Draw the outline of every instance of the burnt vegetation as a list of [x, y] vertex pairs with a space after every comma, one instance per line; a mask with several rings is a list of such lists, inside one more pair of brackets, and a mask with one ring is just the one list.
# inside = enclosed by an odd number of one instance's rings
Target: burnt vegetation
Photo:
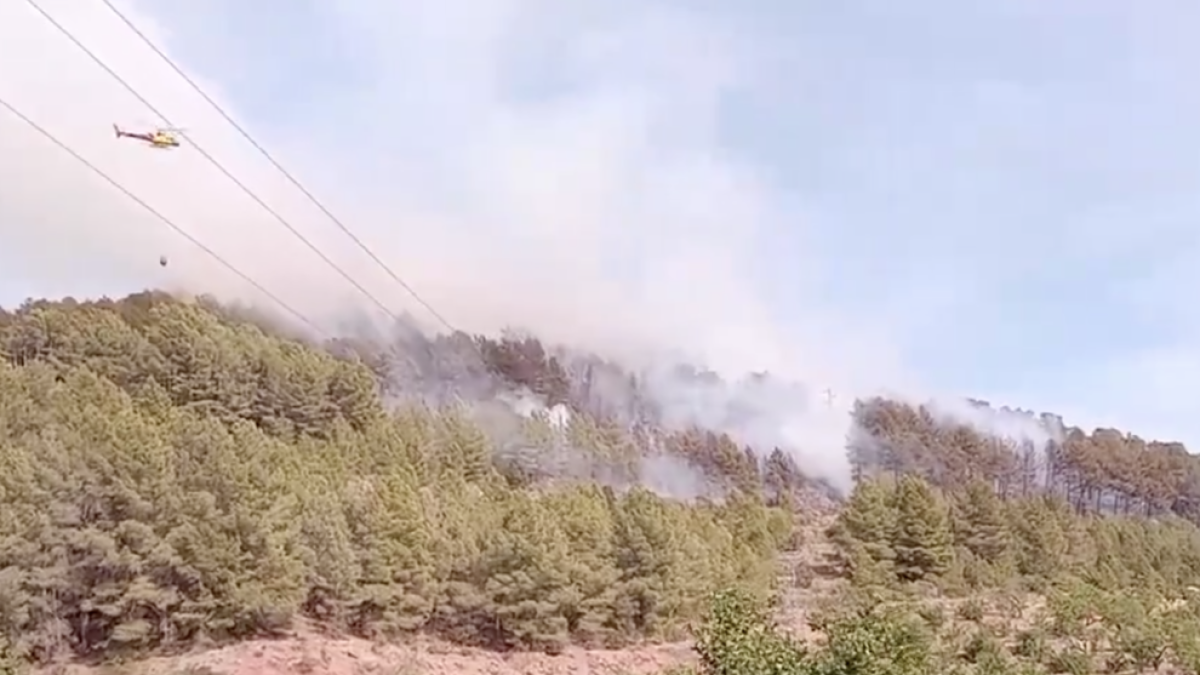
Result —
[[[597, 357], [547, 345], [530, 336], [424, 335], [408, 326], [317, 344], [297, 340], [245, 309], [145, 292], [114, 301], [32, 301], [0, 315], [0, 657], [11, 663], [96, 659], [279, 633], [301, 618], [332, 631], [389, 639], [420, 632], [489, 648], [558, 651], [570, 644], [609, 646], [681, 637], [722, 589], [698, 644], [710, 672], [923, 672], [936, 651], [923, 630], [863, 611], [822, 624], [848, 639], [820, 658], [771, 632], [757, 606], [775, 596], [780, 553], [800, 545], [795, 529], [830, 492], [780, 447], [749, 447], [716, 430], [671, 425], [642, 377]], [[826, 572], [847, 578], [854, 589], [888, 594], [922, 583], [949, 597], [995, 588], [1117, 604], [1120, 588], [1136, 589], [1143, 613], [1200, 581], [1200, 466], [1181, 444], [1147, 441], [1121, 431], [1068, 429], [1058, 417], [1018, 412], [1037, 438], [998, 438], [919, 406], [877, 398], [855, 404], [858, 431], [847, 443], [857, 483], [830, 532], [837, 551]], [[914, 670], [853, 670], [854, 644], [879, 629], [892, 641], [919, 640], [923, 654]], [[1113, 629], [1112, 648], [1141, 664], [1163, 658], [1169, 644], [1137, 642], [1127, 622]], [[721, 384], [714, 373], [681, 369], [670, 376], [701, 388]], [[689, 483], [689, 495], [650, 489], [663, 474]], [[1194, 644], [1193, 632], [1171, 638], [1179, 655]], [[765, 655], [754, 656], [737, 641], [750, 639]], [[1061, 615], [1088, 611], [1065, 599]]]
[[[966, 425], [945, 422], [926, 409], [880, 399], [857, 402], [855, 415], [866, 436], [849, 447], [856, 476], [916, 474], [939, 487], [962, 485], [978, 479], [993, 485], [1001, 498], [1028, 497], [1041, 493], [1062, 499], [1080, 513], [1159, 515], [1173, 514], [1200, 524], [1200, 461], [1179, 442], [1148, 441], [1133, 434], [1113, 429], [1097, 429], [1089, 433], [1075, 427], [1066, 427], [1059, 416], [1004, 410], [1009, 415], [1025, 415], [1046, 433], [1039, 439], [1016, 439], [984, 435]], [[987, 408], [987, 403], [974, 402], [975, 406]]]

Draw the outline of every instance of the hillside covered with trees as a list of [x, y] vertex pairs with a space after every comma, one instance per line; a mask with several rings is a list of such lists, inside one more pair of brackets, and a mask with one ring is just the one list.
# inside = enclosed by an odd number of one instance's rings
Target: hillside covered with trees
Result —
[[986, 675], [1200, 673], [1200, 531], [1190, 522], [1175, 516], [1106, 515], [1074, 508], [1057, 495], [999, 496], [993, 483], [980, 479], [952, 489], [939, 489], [915, 474], [870, 478], [858, 483], [829, 533], [836, 544], [835, 561], [848, 581], [829, 601], [812, 608], [807, 623], [820, 637], [801, 641], [775, 625], [768, 608], [739, 592], [719, 593], [697, 638], [701, 673], [709, 675], [815, 675], [952, 673]]
[[[277, 633], [301, 617], [332, 630], [370, 637], [395, 637], [420, 632], [495, 649], [558, 650], [571, 643], [606, 646], [680, 637], [704, 613], [712, 592], [731, 589], [758, 603], [772, 598], [780, 550], [796, 547], [795, 526], [828, 491], [782, 448], [746, 446], [718, 430], [672, 425], [639, 373], [526, 336], [422, 335], [401, 325], [390, 335], [363, 335], [316, 344], [291, 339], [255, 314], [207, 301], [183, 302], [155, 292], [113, 301], [34, 301], [0, 316], [0, 647], [10, 660], [46, 662], [71, 656], [95, 659]], [[1085, 433], [1048, 414], [1038, 419], [1049, 442], [995, 438], [916, 406], [878, 399], [858, 402], [848, 450], [859, 482], [831, 533], [839, 552], [830, 569], [863, 589], [932, 585], [949, 595], [996, 589], [1046, 592], [1066, 578], [1108, 590], [1127, 584], [1166, 597], [1199, 583], [1200, 469], [1185, 448], [1108, 430]], [[719, 387], [717, 375], [693, 368], [670, 376]], [[513, 412], [523, 397], [545, 404], [530, 415]], [[767, 386], [768, 374], [746, 386]]]
[[1116, 429], [1097, 429], [1091, 432], [1064, 425], [1060, 417], [1043, 413], [1038, 420], [1047, 433], [1044, 442], [985, 436], [966, 426], [939, 422], [928, 410], [881, 399], [857, 402], [855, 416], [864, 433], [860, 442], [850, 444], [851, 459], [859, 476], [915, 473], [938, 485], [963, 485], [975, 479], [993, 484], [1001, 497], [1047, 494], [1063, 498], [1078, 511], [1151, 515], [1172, 513], [1200, 523], [1200, 462], [1182, 443], [1149, 440]]
[[[419, 630], [486, 647], [556, 650], [569, 641], [606, 645], [673, 636], [699, 611], [711, 590], [733, 584], [763, 596], [773, 578], [773, 557], [790, 533], [790, 512], [768, 506], [755, 490], [733, 493], [719, 504], [675, 502], [636, 486], [636, 475], [606, 486], [571, 480], [537, 490], [493, 453], [487, 433], [462, 410], [417, 407], [385, 408], [374, 373], [359, 361], [272, 336], [257, 327], [162, 295], [143, 294], [115, 302], [34, 302], [0, 318], [0, 444], [0, 634], [9, 657], [45, 661], [69, 655], [100, 657], [205, 641], [272, 634], [300, 616], [364, 636], [394, 636]], [[597, 467], [636, 470], [636, 438], [598, 420], [579, 416], [562, 434]], [[553, 452], [555, 428], [538, 419], [524, 421], [531, 452]], [[750, 462], [735, 445], [723, 460], [734, 469]]]

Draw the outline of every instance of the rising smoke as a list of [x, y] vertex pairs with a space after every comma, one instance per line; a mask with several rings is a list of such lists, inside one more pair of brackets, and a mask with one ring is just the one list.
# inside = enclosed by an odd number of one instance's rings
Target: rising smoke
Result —
[[[342, 323], [356, 328], [350, 340], [367, 342], [389, 356], [382, 374], [384, 396], [395, 405], [455, 406], [466, 410], [490, 435], [499, 456], [538, 474], [604, 483], [620, 489], [635, 481], [676, 498], [719, 497], [722, 488], [681, 459], [666, 453], [648, 452], [632, 476], [598, 461], [572, 444], [570, 432], [579, 412], [618, 423], [629, 432], [646, 425], [665, 431], [704, 430], [728, 435], [738, 443], [755, 449], [762, 456], [777, 448], [789, 454], [806, 474], [844, 494], [852, 485], [848, 446], [875, 443], [852, 414], [853, 397], [762, 371], [729, 377], [663, 356], [625, 363], [598, 352], [560, 344], [550, 351], [568, 377], [573, 409], [565, 403], [553, 403], [495, 374], [482, 359], [479, 343], [461, 334], [450, 336], [430, 334], [405, 321], [386, 333], [367, 320]], [[983, 435], [1043, 449], [1048, 441], [1062, 437], [1061, 422], [972, 400], [867, 391], [925, 409], [939, 425], [968, 427]], [[521, 340], [536, 336], [526, 332], [505, 331], [506, 339]]]
[[[238, 117], [255, 112], [250, 129], [384, 260], [460, 330], [493, 335], [514, 324], [557, 346], [576, 383], [592, 354], [621, 368], [591, 370], [590, 404], [632, 425], [651, 409], [666, 428], [700, 427], [728, 433], [742, 443], [789, 451], [804, 470], [845, 490], [851, 480], [845, 449], [853, 400], [881, 386], [917, 391], [889, 344], [890, 326], [873, 314], [853, 321], [818, 298], [833, 282], [817, 241], [784, 195], [723, 143], [721, 109], [727, 92], [757, 88], [756, 74], [771, 59], [769, 40], [705, 10], [657, 2], [586, 0], [556, 7], [457, 0], [414, 7], [381, 0], [350, 0], [293, 19], [289, 30], [304, 54], [329, 54], [331, 61], [298, 68], [297, 53], [252, 30], [232, 31], [227, 27], [253, 25], [250, 3], [212, 3], [182, 11], [170, 3], [151, 3], [130, 14]], [[304, 235], [396, 315], [417, 317], [394, 322], [185, 144], [179, 152], [153, 153], [111, 139], [110, 122], [145, 120], [148, 112], [19, 3], [0, 7], [0, 41], [8, 64], [54, 64], [42, 69], [0, 66], [4, 94], [77, 150], [243, 271], [332, 333], [390, 348], [385, 392], [396, 400], [438, 405], [468, 402], [493, 430], [502, 452], [526, 453], [522, 422], [540, 416], [561, 431], [567, 413], [493, 378], [465, 338], [433, 339], [441, 326], [329, 223], [170, 72], [157, 64], [99, 4], [47, 0], [45, 6]], [[0, 119], [0, 223], [6, 223], [0, 255], [21, 296], [116, 294], [151, 285], [270, 307], [266, 299], [17, 121]], [[1036, 424], [942, 401], [943, 416], [983, 431], [1034, 436]], [[655, 458], [644, 472], [659, 490], [701, 495], [708, 489], [686, 468]], [[287, 87], [287, 108], [257, 100], [261, 84]], [[788, 328], [764, 289], [773, 285], [793, 289], [786, 303]], [[564, 473], [586, 473], [563, 442], [556, 460]]]

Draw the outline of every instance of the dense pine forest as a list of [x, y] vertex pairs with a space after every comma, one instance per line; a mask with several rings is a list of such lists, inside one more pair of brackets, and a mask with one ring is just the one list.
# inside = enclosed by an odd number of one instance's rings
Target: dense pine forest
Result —
[[[113, 301], [32, 301], [0, 315], [0, 645], [7, 663], [113, 658], [281, 633], [301, 619], [335, 632], [385, 640], [420, 633], [489, 649], [558, 651], [571, 644], [609, 647], [685, 637], [699, 621], [701, 667], [712, 673], [913, 673], [979, 663], [980, 646], [965, 660], [961, 640], [987, 641], [998, 665], [1037, 638], [1031, 625], [925, 640], [934, 614], [911, 603], [913, 592], [1013, 605], [1010, 618], [1023, 616], [1026, 594], [1048, 598], [1054, 626], [1039, 664], [1098, 663], [1099, 657], [1185, 662], [1193, 647], [1200, 666], [1200, 620], [1172, 614], [1173, 631], [1147, 629], [1161, 603], [1178, 601], [1200, 582], [1200, 466], [1184, 447], [1106, 429], [1085, 433], [1051, 415], [1029, 416], [1045, 433], [1045, 441], [993, 437], [916, 405], [880, 399], [857, 402], [848, 450], [857, 481], [827, 534], [837, 553], [784, 575], [799, 587], [822, 575], [845, 580], [850, 596], [838, 596], [841, 613], [817, 622], [830, 642], [814, 653], [774, 632], [761, 612], [778, 598], [780, 555], [807, 546], [797, 532], [833, 501], [830, 487], [808, 476], [786, 448], [746, 446], [727, 433], [672, 423], [638, 372], [526, 336], [426, 336], [405, 327], [319, 343], [297, 340], [246, 309], [146, 292]], [[924, 661], [908, 670], [845, 666], [838, 630], [921, 646]], [[1078, 634], [1067, 622], [1112, 628], [1088, 647], [1054, 641]], [[692, 368], [671, 375], [709, 387], [718, 376]], [[915, 624], [871, 613], [901, 603]], [[983, 631], [987, 610], [959, 609]]]
[[[524, 444], [497, 454], [482, 421], [466, 406], [435, 408], [426, 403], [385, 407], [379, 377], [344, 344], [325, 350], [280, 338], [218, 309], [147, 292], [118, 301], [30, 303], [0, 318], [0, 345], [6, 358], [0, 372], [0, 627], [10, 656], [44, 662], [71, 654], [95, 657], [279, 632], [300, 615], [359, 635], [392, 636], [421, 631], [495, 648], [557, 649], [569, 641], [614, 646], [635, 640], [676, 637], [713, 589], [733, 585], [762, 596], [773, 579], [773, 557], [792, 532], [784, 482], [800, 474], [778, 454], [771, 502], [751, 482], [760, 475], [758, 461], [728, 439], [695, 432], [661, 439], [659, 452], [682, 466], [688, 457], [737, 488], [718, 501], [680, 502], [638, 487], [650, 441], [600, 417], [574, 416], [566, 429], [546, 417], [510, 415]], [[530, 343], [480, 343], [492, 369], [540, 392], [556, 382], [528, 372]], [[568, 451], [566, 481], [546, 475]], [[375, 367], [393, 367], [401, 360], [393, 353]]]

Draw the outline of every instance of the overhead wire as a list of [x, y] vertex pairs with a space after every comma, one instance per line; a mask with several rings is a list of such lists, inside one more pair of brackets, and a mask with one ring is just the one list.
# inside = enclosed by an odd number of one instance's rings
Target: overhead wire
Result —
[[327, 337], [324, 331], [312, 320], [280, 298], [255, 279], [242, 271], [200, 240], [153, 207], [70, 146], [5, 99], [0, 96], [0, 106], [89, 169], [132, 201], [136, 203], [162, 223], [202, 250], [220, 264], [251, 285], [265, 296], [287, 312], [323, 336]]
[[423, 299], [419, 293], [388, 265], [339, 218], [316, 197], [275, 158], [192, 78], [147, 36], [110, 0], [100, 0], [116, 16], [148, 47], [167, 65], [176, 73], [220, 115], [295, 187], [318, 209], [325, 215], [354, 243], [397, 283], [404, 289], [438, 321], [451, 331], [455, 331], [455, 327], [429, 303]]
[[[452, 333], [461, 332], [454, 325], [387, 264], [340, 219], [317, 198], [258, 142], [122, 12], [108, 0], [101, 0], [121, 21], [254, 147], [293, 185], [436, 320]], [[237, 268], [140, 199], [82, 157], [11, 107], [7, 107], [135, 201], [195, 244], [291, 314], [327, 338], [326, 333], [312, 321]], [[402, 319], [298, 231], [284, 218], [185, 133], [177, 129], [191, 146], [319, 257], [391, 318], [399, 323]], [[148, 109], [162, 120], [167, 127], [174, 126], [168, 117], [149, 101], [134, 87], [33, 0], [26, 0], [40, 15]], [[486, 362], [487, 356], [475, 341], [471, 341], [472, 349]]]
[[[290, 232], [373, 303], [398, 323], [402, 319], [386, 305], [296, 229], [290, 222], [262, 199], [201, 146], [181, 131], [181, 135], [185, 137], [193, 148], [272, 216]], [[175, 127], [170, 119], [148, 100], [141, 93], [82, 42], [68, 29], [42, 8], [36, 0], [26, 0], [40, 15], [115, 80], [148, 109], [163, 121], [166, 127]]]

